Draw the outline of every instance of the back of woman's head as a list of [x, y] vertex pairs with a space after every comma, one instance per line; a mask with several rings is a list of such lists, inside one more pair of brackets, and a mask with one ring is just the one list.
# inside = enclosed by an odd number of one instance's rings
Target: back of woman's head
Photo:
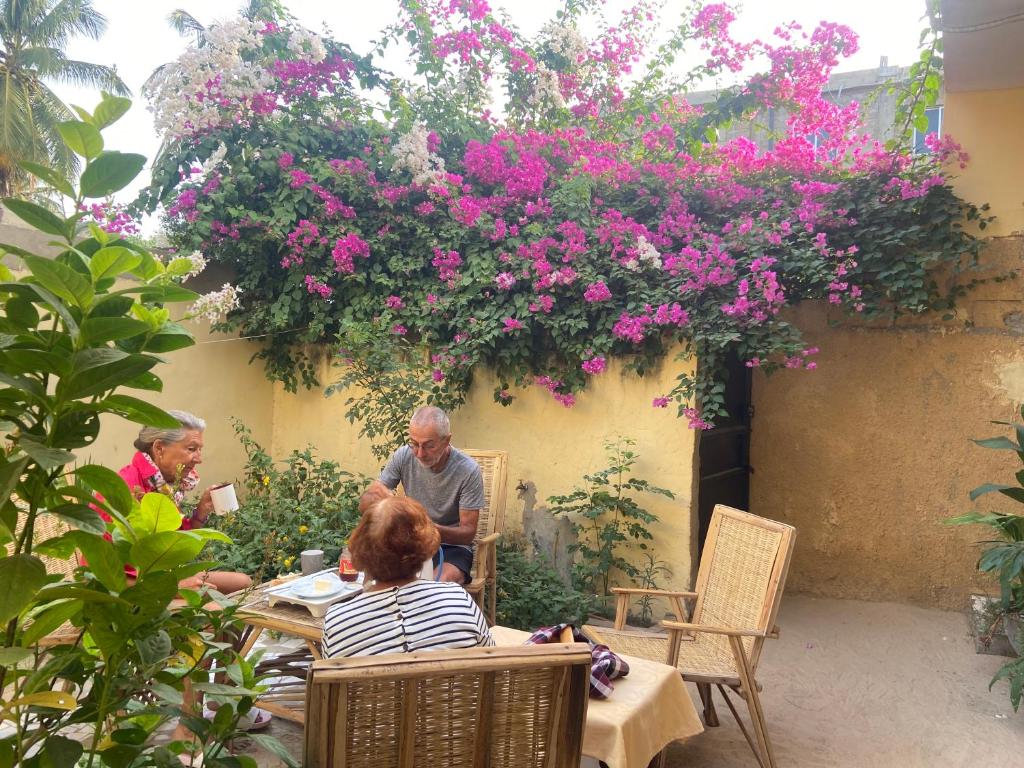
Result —
[[367, 508], [350, 539], [349, 546], [354, 566], [376, 581], [394, 581], [415, 577], [424, 561], [433, 556], [440, 544], [440, 535], [421, 504], [410, 498], [390, 496]]

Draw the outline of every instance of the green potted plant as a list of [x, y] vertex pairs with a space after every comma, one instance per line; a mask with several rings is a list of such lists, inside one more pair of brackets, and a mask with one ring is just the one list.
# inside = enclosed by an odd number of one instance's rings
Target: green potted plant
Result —
[[[952, 524], [980, 524], [988, 527], [993, 537], [980, 542], [985, 546], [978, 562], [978, 570], [997, 576], [1000, 586], [1000, 607], [1005, 630], [1012, 646], [1019, 656], [1024, 656], [1024, 636], [1022, 632], [1022, 617], [1024, 613], [1024, 514], [974, 511], [947, 521]], [[994, 423], [1013, 428], [1013, 437], [997, 437], [973, 441], [978, 445], [989, 449], [1014, 451], [1024, 465], [1024, 423], [995, 421]], [[973, 501], [986, 494], [999, 493], [1024, 505], [1024, 468], [1015, 473], [1016, 485], [987, 483], [972, 490], [969, 497]], [[1004, 678], [1009, 681], [1011, 701], [1016, 711], [1024, 689], [1024, 658], [1019, 658], [1001, 667], [992, 682]], [[1024, 406], [1020, 413], [1024, 420]]]

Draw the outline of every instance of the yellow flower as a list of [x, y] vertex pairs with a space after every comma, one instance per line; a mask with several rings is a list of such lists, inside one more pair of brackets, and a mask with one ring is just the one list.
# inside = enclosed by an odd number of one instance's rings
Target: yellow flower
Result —
[[294, 560], [294, 557], [289, 557], [284, 560], [284, 565], [286, 568], [290, 568]]
[[270, 481], [269, 477], [267, 476], [263, 476], [262, 478], [262, 482], [264, 486], [265, 486], [269, 485]]
[[299, 534], [304, 534], [308, 532], [308, 527], [304, 525], [300, 525], [298, 529]]

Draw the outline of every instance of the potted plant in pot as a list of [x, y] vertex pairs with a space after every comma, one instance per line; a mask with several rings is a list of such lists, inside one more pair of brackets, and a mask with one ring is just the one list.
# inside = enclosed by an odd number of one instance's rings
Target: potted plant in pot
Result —
[[[992, 682], [1005, 678], [1009, 681], [1011, 701], [1016, 711], [1024, 691], [1024, 514], [974, 511], [947, 521], [952, 524], [980, 524], [988, 527], [993, 537], [981, 542], [985, 547], [978, 561], [978, 570], [997, 576], [1000, 586], [1000, 605], [1005, 630], [1012, 646], [1020, 657], [1001, 668]], [[994, 423], [1013, 428], [1013, 437], [998, 437], [973, 441], [980, 446], [997, 450], [1009, 450], [1015, 452], [1024, 465], [1024, 424], [998, 421]], [[973, 501], [986, 494], [999, 493], [1024, 505], [1024, 468], [1015, 473], [1016, 485], [987, 483], [972, 490], [969, 497]], [[1024, 406], [1020, 414], [1024, 421]]]

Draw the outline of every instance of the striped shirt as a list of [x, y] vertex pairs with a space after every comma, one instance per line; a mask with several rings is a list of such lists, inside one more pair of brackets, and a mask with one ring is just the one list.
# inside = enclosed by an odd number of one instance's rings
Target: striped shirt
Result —
[[332, 606], [325, 617], [323, 639], [324, 658], [358, 656], [495, 645], [482, 613], [460, 584], [417, 580], [406, 585], [376, 591], [355, 593], [352, 597]]

